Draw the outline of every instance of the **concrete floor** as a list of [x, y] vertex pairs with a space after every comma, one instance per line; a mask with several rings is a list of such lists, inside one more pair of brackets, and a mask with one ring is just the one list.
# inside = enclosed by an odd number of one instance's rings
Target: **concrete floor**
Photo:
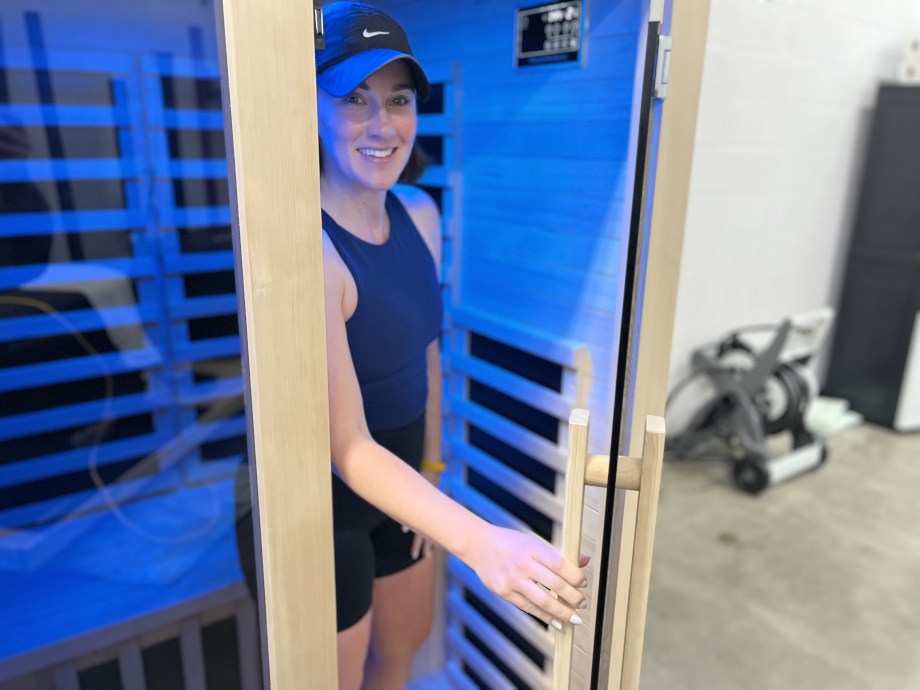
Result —
[[920, 434], [898, 434], [873, 425], [860, 425], [829, 439], [829, 462], [819, 470], [751, 497], [732, 488], [726, 464], [667, 463], [663, 478], [641, 682], [641, 690], [920, 690]]

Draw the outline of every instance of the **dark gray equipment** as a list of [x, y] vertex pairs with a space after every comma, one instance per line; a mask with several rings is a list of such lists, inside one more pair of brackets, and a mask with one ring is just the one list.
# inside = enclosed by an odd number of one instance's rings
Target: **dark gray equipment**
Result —
[[825, 390], [827, 396], [846, 399], [868, 421], [904, 432], [920, 431], [920, 86], [885, 85], [880, 87], [867, 144], [865, 162], [838, 309], [838, 321], [829, 359]]
[[[701, 376], [706, 377], [714, 390], [712, 397], [695, 412], [684, 431], [668, 439], [667, 448], [671, 457], [690, 460], [723, 457], [731, 461], [734, 484], [743, 491], [756, 495], [771, 486], [819, 467], [827, 458], [825, 442], [806, 428], [804, 418], [808, 402], [817, 391], [817, 381], [807, 365], [826, 334], [833, 316], [832, 310], [824, 309], [788, 319], [777, 326], [742, 329], [730, 333], [716, 344], [700, 348], [692, 354], [692, 375], [673, 390], [669, 400], [690, 381]], [[785, 432], [792, 433], [792, 447], [788, 452], [773, 455], [768, 444], [768, 437]], [[772, 339], [758, 350], [746, 334], [766, 329], [774, 331]]]

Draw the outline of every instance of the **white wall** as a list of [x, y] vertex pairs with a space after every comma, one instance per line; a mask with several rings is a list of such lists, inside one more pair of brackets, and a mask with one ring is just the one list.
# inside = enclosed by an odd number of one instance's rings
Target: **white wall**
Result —
[[[879, 81], [893, 81], [909, 36], [920, 33], [920, 2], [909, 0], [712, 0], [676, 318], [671, 371], [672, 386], [688, 372], [691, 350], [739, 326], [776, 321], [783, 316], [837, 303], [861, 173], [864, 142]], [[671, 412], [677, 418], [691, 396], [680, 396]]]

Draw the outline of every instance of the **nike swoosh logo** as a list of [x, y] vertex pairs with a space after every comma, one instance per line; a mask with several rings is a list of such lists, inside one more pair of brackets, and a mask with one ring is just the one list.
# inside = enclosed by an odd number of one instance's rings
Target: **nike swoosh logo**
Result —
[[380, 35], [387, 35], [391, 32], [383, 31], [369, 32], [366, 28], [363, 32], [363, 36], [366, 38], [369, 38]]

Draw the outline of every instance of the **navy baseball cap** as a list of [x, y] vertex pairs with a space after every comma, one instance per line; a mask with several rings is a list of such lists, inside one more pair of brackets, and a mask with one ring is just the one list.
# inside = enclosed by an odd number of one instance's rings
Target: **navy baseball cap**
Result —
[[335, 97], [344, 97], [353, 91], [370, 75], [385, 65], [396, 60], [405, 60], [413, 75], [417, 94], [422, 101], [427, 100], [429, 92], [429, 82], [421, 66], [413, 54], [405, 31], [393, 18], [378, 9], [363, 3], [342, 1], [330, 3], [323, 8], [323, 20], [326, 48], [315, 51], [317, 82], [320, 87]]

